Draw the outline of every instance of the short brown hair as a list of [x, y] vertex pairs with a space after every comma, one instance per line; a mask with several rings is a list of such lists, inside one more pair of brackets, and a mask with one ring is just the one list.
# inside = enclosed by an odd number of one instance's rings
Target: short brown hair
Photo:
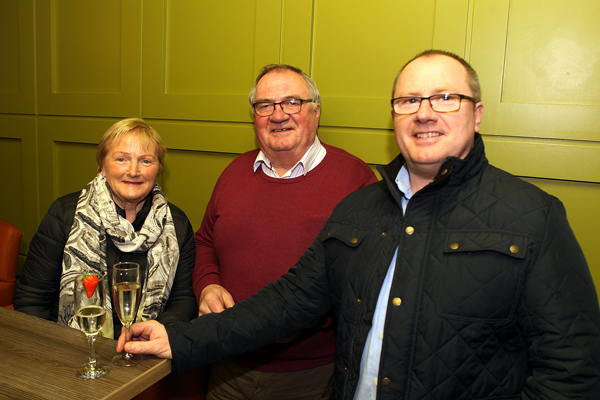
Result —
[[396, 76], [393, 84], [392, 93], [392, 98], [394, 98], [396, 85], [401, 74], [407, 65], [419, 58], [424, 57], [429, 57], [438, 55], [445, 56], [452, 58], [459, 62], [465, 69], [467, 76], [467, 82], [472, 92], [472, 97], [476, 99], [476, 103], [481, 101], [481, 89], [477, 74], [476, 72], [468, 62], [454, 53], [442, 50], [431, 49], [422, 52], [413, 58], [404, 65]]
[[166, 153], [166, 147], [158, 133], [143, 120], [139, 118], [129, 118], [118, 121], [109, 128], [102, 137], [98, 146], [96, 157], [98, 164], [98, 168], [97, 172], [101, 172], [104, 161], [110, 149], [114, 144], [119, 142], [122, 138], [128, 135], [132, 135], [139, 139], [145, 147], [151, 144], [155, 146], [155, 150], [159, 165], [159, 174], [164, 171], [163, 160]]

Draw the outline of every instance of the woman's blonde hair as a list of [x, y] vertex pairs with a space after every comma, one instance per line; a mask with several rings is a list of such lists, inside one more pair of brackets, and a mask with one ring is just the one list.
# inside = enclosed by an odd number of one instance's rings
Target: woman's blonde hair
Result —
[[166, 153], [166, 148], [161, 138], [156, 131], [143, 120], [139, 118], [128, 118], [117, 122], [107, 129], [102, 137], [98, 146], [96, 157], [98, 164], [98, 168], [97, 172], [101, 171], [106, 157], [111, 147], [127, 135], [131, 135], [135, 137], [139, 140], [141, 145], [147, 148], [151, 145], [154, 145], [157, 159], [159, 164], [159, 175], [164, 171], [163, 160]]

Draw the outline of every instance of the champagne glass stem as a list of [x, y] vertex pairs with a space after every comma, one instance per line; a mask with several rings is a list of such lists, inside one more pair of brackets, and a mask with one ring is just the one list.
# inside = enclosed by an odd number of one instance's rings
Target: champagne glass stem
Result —
[[[128, 322], [124, 324], [128, 334], [127, 338], [129, 339], [127, 340], [128, 342], [131, 337], [130, 329], [131, 323], [132, 322]], [[133, 357], [133, 354], [129, 353], [130, 352], [125, 352], [124, 357], [125, 358], [129, 360], [130, 359]]]
[[95, 345], [96, 335], [88, 335], [89, 353], [89, 365], [90, 369], [95, 369], [96, 364], [95, 353]]

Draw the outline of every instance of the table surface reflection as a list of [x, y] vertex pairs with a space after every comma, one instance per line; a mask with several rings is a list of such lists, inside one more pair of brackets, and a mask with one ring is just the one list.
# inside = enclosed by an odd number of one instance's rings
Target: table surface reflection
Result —
[[0, 307], [0, 399], [130, 399], [171, 372], [171, 361], [145, 355], [141, 363], [133, 367], [118, 367], [110, 361], [116, 353], [116, 340], [100, 337], [96, 341], [96, 354], [98, 362], [108, 366], [111, 372], [101, 379], [90, 381], [79, 379], [75, 374], [75, 369], [88, 361], [88, 346], [85, 334], [78, 330], [15, 311]]

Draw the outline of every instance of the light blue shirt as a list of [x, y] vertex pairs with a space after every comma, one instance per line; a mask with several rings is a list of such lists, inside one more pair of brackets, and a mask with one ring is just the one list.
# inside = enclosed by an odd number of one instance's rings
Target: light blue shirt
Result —
[[[381, 354], [385, 323], [390, 292], [394, 274], [398, 249], [396, 247], [396, 251], [388, 269], [386, 276], [379, 294], [375, 311], [373, 318], [373, 324], [368, 336], [361, 360], [360, 375], [357, 390], [354, 397], [355, 400], [375, 400], [377, 391], [377, 383]], [[408, 202], [413, 195], [410, 185], [409, 174], [405, 166], [403, 166], [396, 177], [395, 181], [399, 189], [405, 194], [401, 199], [403, 213], [405, 213]]]

